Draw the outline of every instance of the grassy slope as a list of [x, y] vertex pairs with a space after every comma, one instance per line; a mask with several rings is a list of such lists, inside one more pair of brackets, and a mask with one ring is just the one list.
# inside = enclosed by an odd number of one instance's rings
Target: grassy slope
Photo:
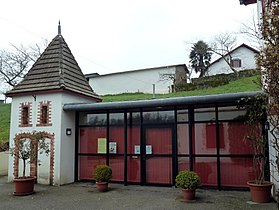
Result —
[[8, 141], [9, 140], [9, 136], [10, 120], [10, 114], [11, 108], [10, 104], [0, 104], [0, 144]]
[[[223, 86], [201, 90], [190, 91], [180, 92], [168, 94], [156, 94], [156, 98], [178, 97], [182, 96], [205, 95], [212, 94], [231, 93], [236, 92], [255, 91], [260, 89], [253, 81], [257, 80], [256, 76], [253, 77], [243, 78], [239, 80], [235, 81]], [[7, 142], [9, 138], [10, 118], [10, 104], [0, 104], [0, 142]], [[147, 99], [151, 99], [153, 95], [151, 94], [142, 94], [132, 93], [128, 94], [111, 95], [107, 95], [102, 97], [104, 102], [115, 101], [140, 100]]]
[[[252, 76], [254, 77], [249, 77], [238, 79], [240, 80], [233, 81], [226, 85], [218, 87], [201, 90], [187, 91], [174, 93], [166, 94], [156, 94], [156, 98], [180, 97], [183, 96], [205, 95], [215, 94], [230, 93], [238, 92], [255, 91], [260, 90], [260, 87], [254, 82], [256, 82], [258, 77], [256, 76]], [[126, 94], [128, 93], [124, 94], [114, 95], [108, 95], [102, 96], [104, 102], [118, 101], [139, 100], [147, 99], [151, 99], [153, 96], [152, 94], [132, 93]]]

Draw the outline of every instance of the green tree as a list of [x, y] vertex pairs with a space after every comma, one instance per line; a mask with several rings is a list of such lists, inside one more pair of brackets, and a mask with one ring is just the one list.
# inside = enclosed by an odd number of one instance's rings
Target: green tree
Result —
[[209, 46], [203, 41], [201, 40], [196, 43], [194, 43], [189, 57], [190, 59], [191, 67], [194, 69], [196, 73], [200, 73], [199, 77], [203, 77], [208, 69], [209, 64], [210, 64], [212, 53], [210, 50]]

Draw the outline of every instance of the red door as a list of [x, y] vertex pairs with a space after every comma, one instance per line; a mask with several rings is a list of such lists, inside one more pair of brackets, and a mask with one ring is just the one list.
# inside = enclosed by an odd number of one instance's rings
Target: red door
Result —
[[173, 181], [172, 152], [172, 139], [173, 129], [170, 127], [156, 128], [152, 127], [148, 127], [144, 129], [145, 131], [145, 153], [143, 158], [145, 167], [145, 183], [148, 184], [166, 184], [171, 185]]

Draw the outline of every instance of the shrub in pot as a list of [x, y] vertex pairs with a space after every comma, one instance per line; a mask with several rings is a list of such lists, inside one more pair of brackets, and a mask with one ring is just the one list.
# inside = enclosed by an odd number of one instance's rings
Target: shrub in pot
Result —
[[[16, 142], [15, 141], [15, 146], [10, 148], [10, 154], [16, 158], [21, 159], [23, 163], [23, 171], [22, 176], [16, 177], [14, 178], [15, 190], [14, 195], [29, 195], [34, 193], [34, 186], [36, 178], [37, 177], [31, 176], [27, 176], [26, 173], [26, 167], [27, 163], [30, 163], [30, 160], [33, 160], [37, 158], [38, 153], [42, 154], [44, 151], [47, 156], [50, 152], [49, 148], [49, 144], [46, 142], [42, 132], [35, 132], [35, 131], [30, 134], [30, 137], [21, 139]], [[36, 163], [40, 162], [38, 159]]]
[[108, 183], [110, 180], [112, 176], [112, 171], [111, 167], [110, 167], [106, 165], [97, 165], [97, 166], [94, 171], [93, 175], [96, 181], [97, 189], [101, 192], [106, 192], [108, 189]]
[[187, 170], [185, 171], [180, 171], [175, 180], [176, 184], [176, 187], [182, 188], [183, 194], [184, 199], [188, 200], [192, 200], [196, 198], [195, 197], [196, 188], [201, 185], [200, 178], [197, 173]]
[[251, 195], [251, 201], [259, 203], [265, 203], [271, 201], [271, 189], [273, 184], [267, 179], [269, 176], [269, 172], [266, 167], [269, 164], [268, 161], [266, 149], [268, 145], [268, 141], [266, 137], [263, 133], [262, 126], [266, 120], [267, 109], [266, 111], [267, 101], [267, 97], [264, 93], [256, 96], [250, 97], [244, 100], [244, 105], [240, 105], [246, 108], [246, 113], [244, 117], [246, 126], [248, 124], [248, 129], [246, 133], [245, 140], [250, 142], [253, 152], [253, 171], [255, 176], [255, 180], [251, 180], [247, 182], [250, 189]]

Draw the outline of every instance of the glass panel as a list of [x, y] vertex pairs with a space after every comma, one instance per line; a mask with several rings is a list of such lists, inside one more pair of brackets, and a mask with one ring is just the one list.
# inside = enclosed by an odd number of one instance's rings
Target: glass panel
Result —
[[170, 128], [148, 128], [145, 133], [146, 135], [146, 154], [172, 154], [172, 129]]
[[110, 135], [109, 146], [109, 152], [112, 154], [124, 154], [124, 127], [116, 126], [111, 126], [109, 131]]
[[214, 121], [215, 119], [215, 108], [201, 108], [199, 109], [195, 109], [194, 112], [194, 118], [196, 122], [201, 121]]
[[218, 107], [218, 119], [221, 120], [233, 120], [242, 119], [246, 112], [246, 110], [244, 109], [239, 109], [235, 106], [230, 106], [228, 107]]
[[181, 110], [177, 110], [177, 121], [180, 122], [188, 122], [188, 109], [185, 109]]
[[223, 157], [220, 159], [221, 165], [220, 164], [221, 170], [221, 185], [224, 186], [245, 187], [247, 187], [247, 181], [254, 180], [255, 178], [253, 168], [253, 158], [231, 158]]
[[189, 154], [189, 128], [188, 124], [178, 124], [177, 127], [177, 140], [178, 154]]
[[124, 113], [112, 113], [109, 115], [109, 119], [110, 125], [123, 125], [124, 123]]
[[172, 182], [172, 158], [170, 157], [151, 157], [146, 160], [146, 179], [148, 183], [168, 184], [171, 184]]
[[223, 132], [220, 132], [219, 137], [220, 141], [225, 143], [224, 144], [224, 148], [220, 148], [220, 154], [253, 154], [253, 151], [252, 146], [249, 140], [245, 140], [245, 137], [247, 132], [248, 126], [246, 125], [242, 122], [225, 122], [227, 123], [222, 123], [219, 125], [223, 127], [222, 128]]
[[193, 143], [192, 141], [193, 149], [193, 153], [196, 154], [215, 154], [217, 153], [216, 146], [216, 125], [213, 123], [198, 123], [200, 124], [195, 124], [193, 134]]
[[110, 156], [109, 164], [112, 169], [112, 177], [111, 181], [124, 181], [124, 159], [123, 157], [115, 156], [116, 157]]
[[107, 121], [107, 116], [104, 112], [104, 114], [94, 114], [84, 113], [80, 113], [79, 116], [79, 125], [95, 125], [93, 126], [100, 125], [106, 125]]
[[106, 138], [106, 134], [107, 130], [106, 127], [93, 127], [89, 128], [80, 128], [79, 131], [80, 136], [79, 147], [79, 153], [91, 153], [95, 154], [99, 152], [97, 151], [98, 143], [98, 138]]
[[174, 122], [174, 111], [172, 110], [170, 111], [161, 111], [145, 112], [143, 114], [143, 122], [146, 123], [165, 123]]
[[194, 158], [193, 165], [194, 163], [194, 171], [200, 176], [201, 180], [201, 184], [204, 186], [217, 186], [217, 160], [216, 158], [208, 157], [197, 157], [199, 158]]
[[190, 160], [189, 162], [189, 157], [178, 157], [178, 171], [190, 170], [188, 169], [190, 169], [189, 164]]
[[127, 162], [128, 172], [127, 174], [128, 182], [139, 182], [141, 181], [140, 176], [141, 172], [140, 171], [140, 156], [132, 155], [134, 156], [128, 156], [127, 158]]
[[138, 126], [134, 126], [132, 127], [128, 127], [127, 134], [127, 153], [130, 154], [140, 154], [139, 149], [140, 151], [140, 127]]
[[106, 160], [105, 156], [80, 156], [79, 159], [79, 180], [86, 179], [90, 180], [94, 180], [93, 174], [95, 169], [97, 165], [106, 164]]
[[134, 125], [138, 124], [136, 125], [140, 124], [140, 112], [130, 112], [130, 114], [129, 112], [127, 116], [128, 120], [128, 125]]

